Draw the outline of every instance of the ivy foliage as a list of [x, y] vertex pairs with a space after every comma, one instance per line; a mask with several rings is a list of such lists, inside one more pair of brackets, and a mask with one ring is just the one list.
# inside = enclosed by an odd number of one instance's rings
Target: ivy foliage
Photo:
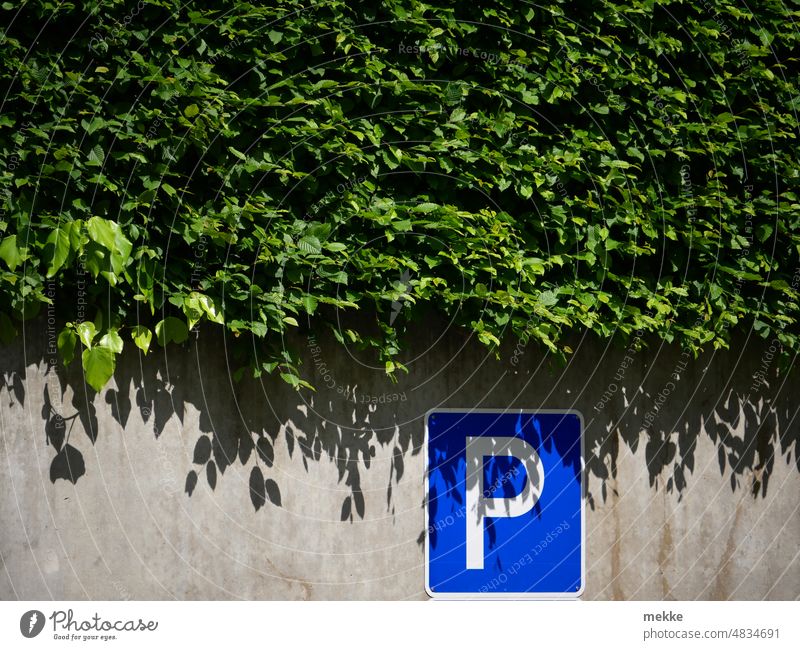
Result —
[[[88, 383], [98, 391], [113, 374], [115, 356], [132, 344], [146, 353], [157, 345], [180, 344], [204, 321], [225, 328], [240, 355], [240, 372], [277, 372], [293, 386], [306, 385], [284, 338], [290, 331], [328, 323], [343, 344], [373, 348], [389, 374], [398, 370], [404, 328], [433, 309], [472, 331], [491, 348], [509, 335], [540, 343], [556, 355], [570, 354], [564, 335], [583, 330], [624, 341], [652, 333], [692, 349], [726, 347], [734, 327], [750, 328], [792, 354], [799, 350], [798, 297], [800, 254], [797, 147], [799, 1], [743, 3], [732, 0], [557, 0], [548, 2], [275, 0], [263, 4], [221, 0], [208, 7], [166, 0], [2, 3], [0, 149], [0, 337], [6, 342], [46, 306], [64, 323], [57, 344], [65, 362], [80, 356]], [[339, 327], [341, 314], [356, 314], [352, 327]]]

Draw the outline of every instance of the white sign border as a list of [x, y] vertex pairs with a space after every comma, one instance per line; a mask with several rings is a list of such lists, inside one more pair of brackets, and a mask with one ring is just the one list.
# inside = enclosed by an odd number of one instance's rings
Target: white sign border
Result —
[[[432, 600], [564, 600], [571, 601], [580, 599], [585, 590], [586, 580], [586, 516], [585, 507], [587, 490], [585, 456], [585, 431], [583, 414], [575, 409], [534, 409], [512, 408], [442, 408], [431, 408], [424, 414], [424, 470], [423, 474], [424, 486], [424, 535], [425, 591]], [[429, 418], [433, 413], [471, 413], [518, 414], [532, 415], [541, 414], [575, 415], [579, 418], [580, 434], [581, 484], [581, 580], [579, 590], [570, 593], [558, 592], [551, 593], [539, 592], [502, 592], [498, 593], [478, 592], [435, 592], [430, 587], [429, 517], [428, 513], [429, 493]]]

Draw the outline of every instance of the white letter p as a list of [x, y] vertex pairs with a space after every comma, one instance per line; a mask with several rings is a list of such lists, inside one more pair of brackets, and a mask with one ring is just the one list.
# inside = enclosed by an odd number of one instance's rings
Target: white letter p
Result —
[[[484, 518], [489, 517], [517, 517], [530, 511], [538, 500], [542, 492], [544, 484], [544, 473], [540, 458], [534, 449], [523, 439], [516, 437], [475, 437], [467, 436], [466, 441], [467, 474], [466, 505], [467, 509], [466, 524], [466, 569], [484, 569]], [[506, 498], [492, 498], [485, 495], [494, 491], [500, 486], [496, 485], [491, 488], [483, 489], [484, 461], [485, 456], [509, 456], [518, 459], [523, 465], [527, 474], [527, 479], [523, 488], [517, 496]]]

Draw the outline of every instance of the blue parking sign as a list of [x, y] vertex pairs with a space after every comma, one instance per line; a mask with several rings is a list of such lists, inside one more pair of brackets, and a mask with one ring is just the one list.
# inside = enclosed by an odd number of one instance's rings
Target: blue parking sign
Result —
[[578, 597], [583, 591], [585, 571], [582, 416], [575, 410], [499, 410], [437, 409], [427, 413], [425, 428], [426, 472], [426, 540], [425, 544], [426, 590], [431, 597], [456, 598]]

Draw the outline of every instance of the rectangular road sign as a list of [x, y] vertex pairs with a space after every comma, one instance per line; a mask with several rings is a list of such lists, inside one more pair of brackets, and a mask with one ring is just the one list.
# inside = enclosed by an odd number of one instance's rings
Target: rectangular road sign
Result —
[[436, 409], [426, 414], [425, 437], [426, 469], [426, 539], [425, 544], [426, 590], [430, 596], [444, 598], [573, 598], [583, 593], [585, 573], [583, 419], [575, 410], [544, 410]]

